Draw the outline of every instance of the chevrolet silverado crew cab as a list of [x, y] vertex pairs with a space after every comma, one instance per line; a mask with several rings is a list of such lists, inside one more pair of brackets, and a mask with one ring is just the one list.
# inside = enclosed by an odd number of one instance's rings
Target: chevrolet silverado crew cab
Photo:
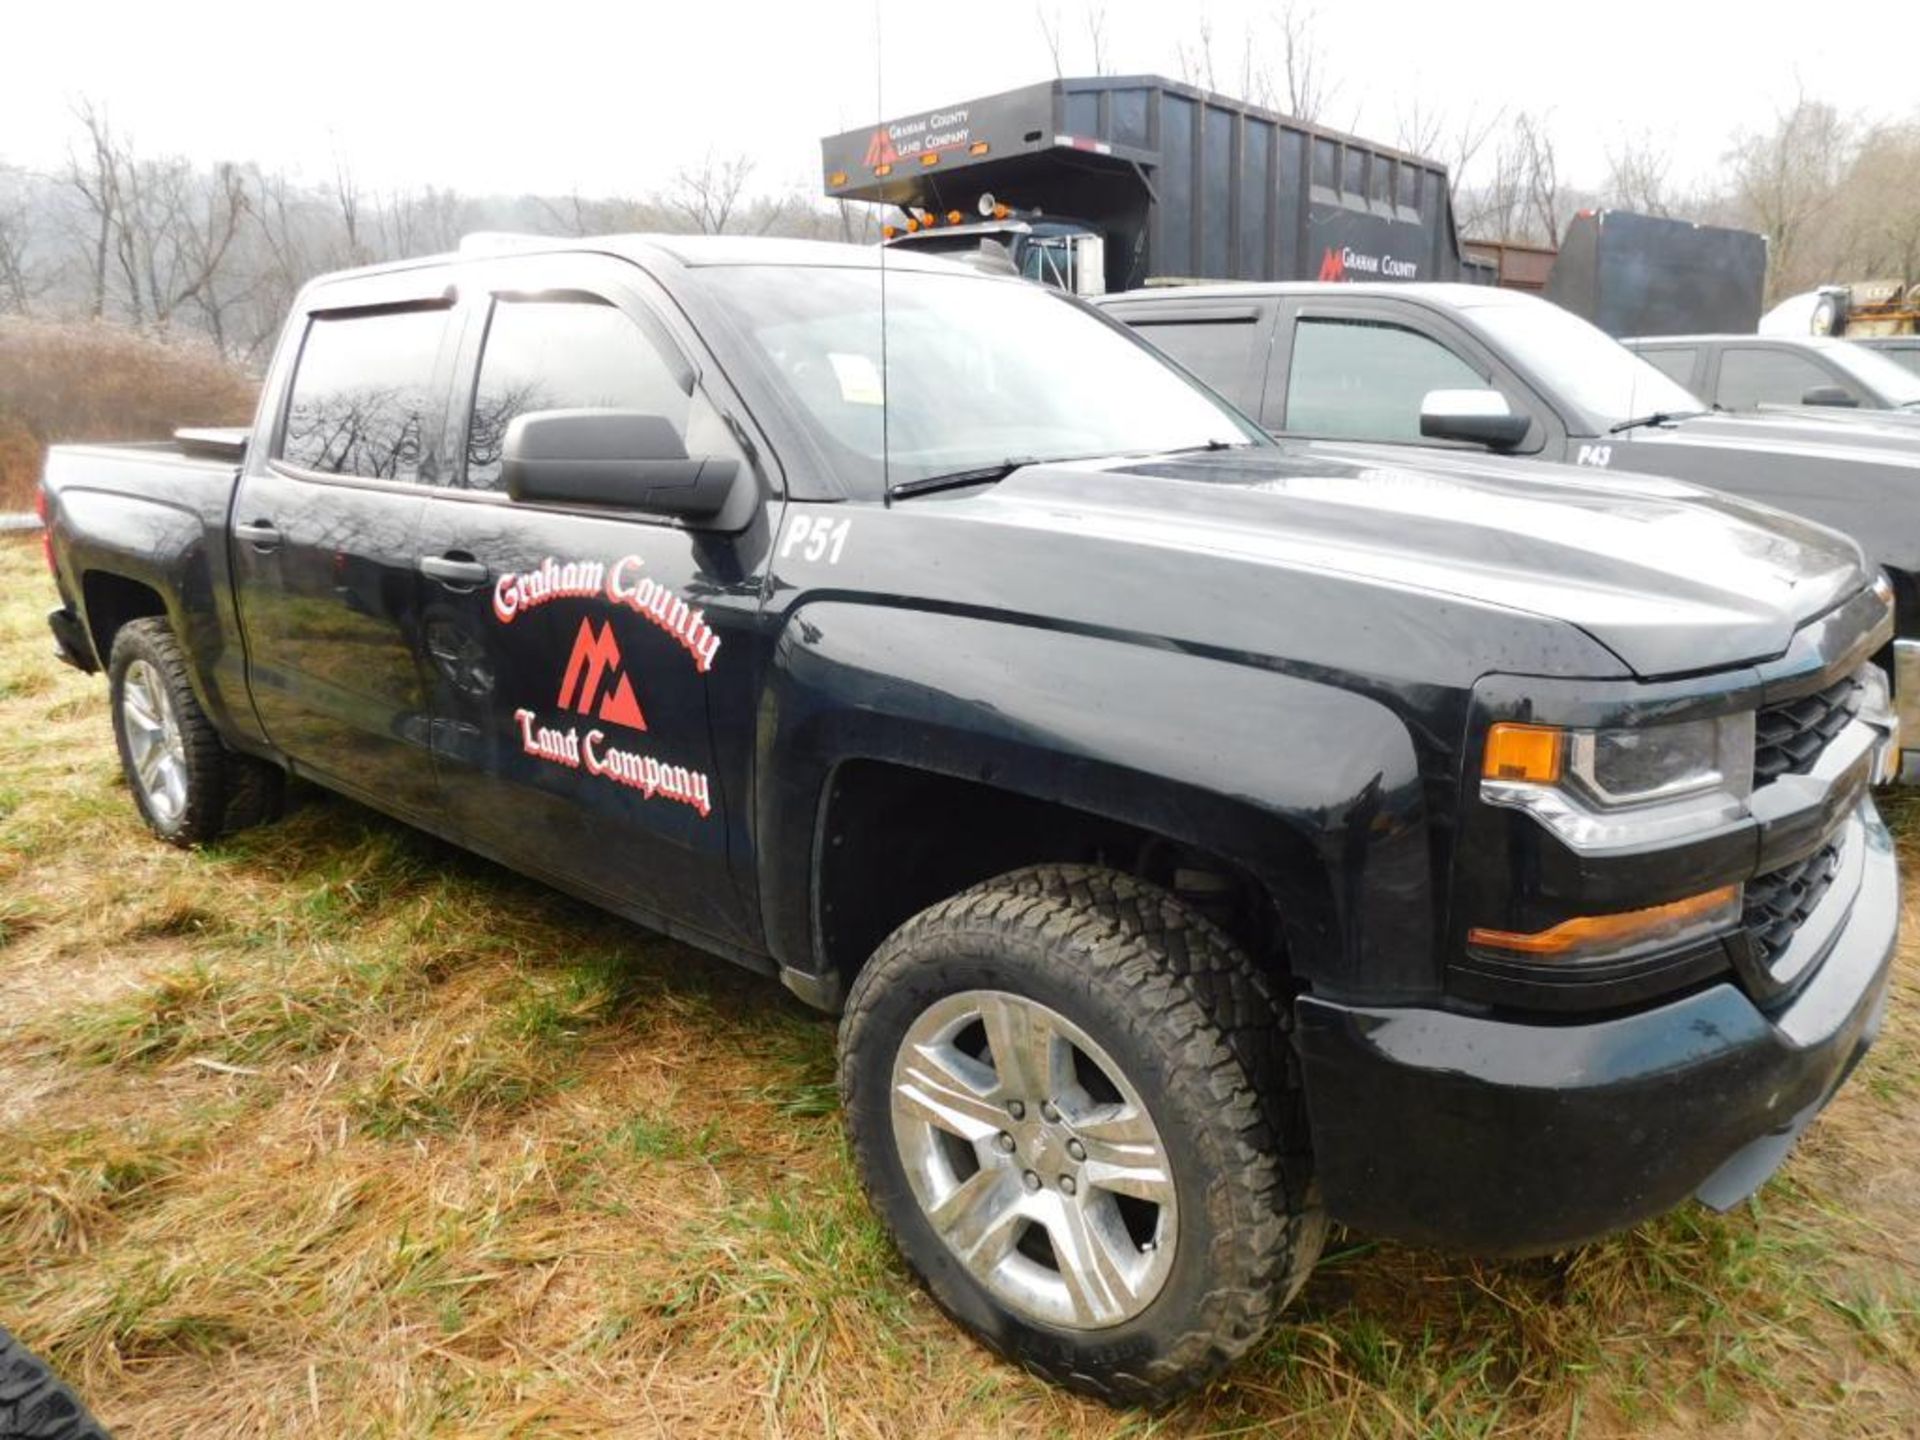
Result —
[[[1776, 506], [1851, 534], [1887, 573], [1896, 595], [1897, 640], [1876, 658], [1893, 687], [1907, 746], [1920, 747], [1920, 427], [1899, 412], [1877, 412], [1872, 424], [1830, 409], [1739, 415], [1715, 412], [1680, 383], [1591, 324], [1550, 302], [1508, 290], [1469, 285], [1247, 284], [1129, 292], [1097, 301], [1275, 434], [1347, 446], [1351, 442], [1545, 458], [1592, 468], [1668, 476]], [[1906, 753], [1906, 779], [1920, 779], [1920, 748]]]
[[938, 1304], [994, 1348], [1061, 1382], [1114, 1399], [1151, 1399], [1196, 1383], [1254, 1344], [1309, 1273], [1328, 1223], [1502, 1256], [1564, 1249], [1697, 1197], [1725, 1206], [1757, 1187], [1866, 1050], [1879, 1025], [1897, 919], [1893, 853], [1869, 792], [1891, 728], [1869, 660], [1890, 634], [1889, 599], [1851, 541], [1815, 525], [1659, 480], [1410, 452], [1347, 458], [1276, 442], [1119, 326], [1060, 293], [924, 257], [774, 240], [616, 238], [457, 256], [326, 277], [301, 292], [248, 433], [189, 433], [178, 446], [57, 449], [44, 489], [60, 653], [106, 678], [130, 793], [155, 833], [185, 845], [267, 816], [289, 771], [770, 976], [841, 1019], [840, 1079], [853, 1158], [879, 1217]]

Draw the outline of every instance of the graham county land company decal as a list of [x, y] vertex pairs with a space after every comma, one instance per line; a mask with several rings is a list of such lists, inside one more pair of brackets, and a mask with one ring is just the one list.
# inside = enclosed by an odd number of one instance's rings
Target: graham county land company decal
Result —
[[[701, 611], [642, 573], [644, 560], [630, 554], [612, 563], [544, 559], [536, 569], [501, 575], [493, 594], [493, 613], [503, 626], [556, 599], [599, 599], [643, 617], [677, 642], [701, 675], [711, 670], [721, 644]], [[558, 721], [548, 723], [533, 709], [522, 707], [514, 711], [522, 753], [563, 768], [577, 770], [636, 791], [645, 799], [660, 798], [686, 804], [704, 818], [711, 814], [711, 784], [706, 773], [672, 764], [610, 738], [606, 730]], [[555, 708], [633, 732], [648, 732], [647, 721], [610, 621], [587, 616], [580, 621], [557, 693]]]

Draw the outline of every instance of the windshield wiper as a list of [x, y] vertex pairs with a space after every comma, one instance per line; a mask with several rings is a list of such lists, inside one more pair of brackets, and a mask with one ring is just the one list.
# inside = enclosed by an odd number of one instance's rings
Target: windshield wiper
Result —
[[1644, 416], [1624, 420], [1611, 426], [1608, 434], [1618, 434], [1637, 428], [1649, 426], [1665, 426], [1710, 413], [1704, 410], [1689, 410], [1685, 411], [1656, 411]]
[[1019, 469], [1040, 462], [1034, 457], [1011, 457], [998, 463], [941, 474], [909, 478], [891, 484], [887, 490], [888, 501], [973, 485], [998, 482]]
[[1207, 452], [1214, 452], [1242, 448], [1252, 448], [1253, 441], [1231, 442], [1215, 438], [1207, 440], [1203, 443], [1161, 451], [1156, 453], [1168, 455]]

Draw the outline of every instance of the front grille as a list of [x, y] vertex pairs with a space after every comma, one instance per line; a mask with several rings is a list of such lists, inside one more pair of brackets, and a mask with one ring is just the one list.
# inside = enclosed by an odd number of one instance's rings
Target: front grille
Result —
[[1742, 920], [1755, 956], [1763, 966], [1769, 966], [1787, 948], [1796, 932], [1817, 906], [1836, 876], [1840, 859], [1840, 844], [1831, 842], [1798, 862], [1750, 880], [1746, 885]]
[[1852, 719], [1861, 705], [1863, 686], [1852, 673], [1818, 691], [1759, 709], [1756, 719], [1754, 781], [1756, 789], [1787, 774], [1805, 773]]

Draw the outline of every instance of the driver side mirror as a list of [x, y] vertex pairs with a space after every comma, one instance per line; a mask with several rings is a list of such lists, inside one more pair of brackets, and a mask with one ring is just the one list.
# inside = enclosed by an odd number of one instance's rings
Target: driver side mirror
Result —
[[1860, 403], [1857, 397], [1840, 385], [1825, 384], [1812, 387], [1804, 392], [1800, 401], [1801, 405], [1847, 408], [1858, 408]]
[[1497, 450], [1509, 449], [1521, 442], [1531, 427], [1530, 416], [1512, 413], [1504, 394], [1490, 389], [1451, 389], [1430, 391], [1423, 398], [1420, 417], [1420, 433], [1425, 438], [1475, 443]]
[[513, 500], [603, 506], [639, 511], [722, 529], [740, 528], [745, 522], [741, 504], [729, 504], [737, 494], [751, 495], [751, 487], [739, 483], [748, 472], [731, 456], [689, 457], [674, 425], [663, 416], [613, 409], [576, 409], [527, 412], [511, 420], [502, 444], [502, 480]]

